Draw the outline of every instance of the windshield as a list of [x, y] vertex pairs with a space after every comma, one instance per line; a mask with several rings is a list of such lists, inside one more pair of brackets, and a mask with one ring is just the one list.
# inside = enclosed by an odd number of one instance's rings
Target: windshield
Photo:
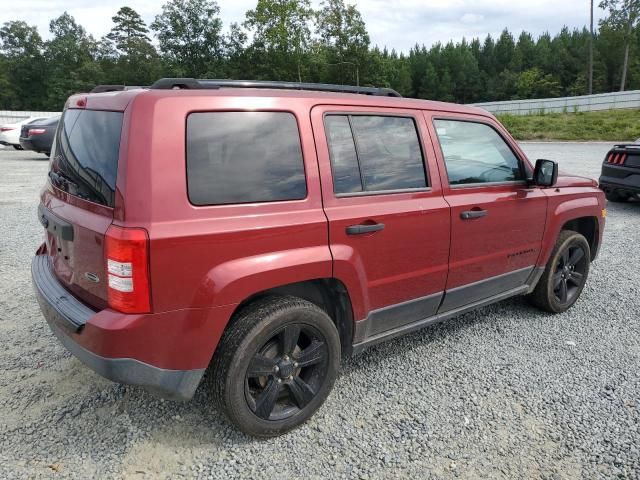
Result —
[[110, 207], [114, 206], [115, 189], [123, 113], [117, 112], [69, 109], [65, 111], [57, 129], [50, 177], [55, 186], [81, 198]]

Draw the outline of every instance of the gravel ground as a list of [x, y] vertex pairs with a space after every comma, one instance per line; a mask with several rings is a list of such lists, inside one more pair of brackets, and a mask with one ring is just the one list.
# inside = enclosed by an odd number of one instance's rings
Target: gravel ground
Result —
[[[0, 478], [174, 478], [179, 476], [205, 478], [453, 478], [640, 478], [640, 252], [640, 202], [608, 205], [610, 214], [602, 250], [579, 302], [565, 314], [554, 316], [537, 311], [519, 298], [507, 301], [376, 347], [347, 362], [328, 401], [307, 425], [279, 439], [257, 441], [236, 432], [213, 407], [207, 392], [200, 389], [191, 403], [174, 403], [160, 400], [135, 387], [120, 386], [103, 379], [72, 358], [51, 334], [38, 309], [30, 285], [29, 262], [43, 235], [35, 213], [38, 190], [44, 182], [47, 164], [41, 155], [0, 149], [0, 334], [4, 344], [0, 354]], [[532, 158], [543, 157], [558, 160], [564, 170], [597, 177], [607, 144], [529, 144], [523, 146]]]

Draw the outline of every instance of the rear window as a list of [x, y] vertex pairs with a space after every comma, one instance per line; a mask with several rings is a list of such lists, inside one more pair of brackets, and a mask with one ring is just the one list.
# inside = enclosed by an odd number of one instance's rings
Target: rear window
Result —
[[68, 109], [63, 115], [57, 130], [50, 178], [54, 185], [78, 197], [110, 207], [114, 206], [115, 190], [120, 142], [123, 118], [122, 112], [84, 110]]
[[422, 153], [414, 120], [409, 117], [374, 115], [327, 115], [325, 119], [325, 127], [327, 134], [334, 180], [334, 190], [335, 194], [394, 191], [426, 188], [427, 182]]
[[297, 124], [294, 115], [284, 112], [203, 112], [190, 114], [187, 120], [187, 171], [189, 200], [196, 205], [210, 205], [297, 200], [305, 198], [307, 193], [303, 160]]

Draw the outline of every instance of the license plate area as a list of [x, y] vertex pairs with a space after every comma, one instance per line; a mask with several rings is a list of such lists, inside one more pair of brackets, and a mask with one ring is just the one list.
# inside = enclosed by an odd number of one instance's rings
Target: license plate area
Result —
[[73, 225], [61, 219], [47, 209], [43, 206], [39, 204], [38, 211], [39, 221], [47, 231], [62, 240], [72, 242], [74, 237]]

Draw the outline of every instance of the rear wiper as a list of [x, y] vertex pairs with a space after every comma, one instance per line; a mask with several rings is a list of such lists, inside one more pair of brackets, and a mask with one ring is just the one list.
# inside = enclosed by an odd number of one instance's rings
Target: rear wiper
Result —
[[50, 170], [48, 174], [49, 177], [55, 186], [65, 191], [69, 192], [69, 188], [70, 186], [77, 190], [78, 185], [74, 182], [67, 176], [62, 173], [58, 173], [52, 170]]
[[80, 193], [80, 189], [78, 184], [73, 181], [70, 177], [61, 172], [57, 172], [50, 170], [48, 174], [49, 177], [52, 181], [55, 186], [71, 194], [84, 199], [89, 199], [88, 196]]

